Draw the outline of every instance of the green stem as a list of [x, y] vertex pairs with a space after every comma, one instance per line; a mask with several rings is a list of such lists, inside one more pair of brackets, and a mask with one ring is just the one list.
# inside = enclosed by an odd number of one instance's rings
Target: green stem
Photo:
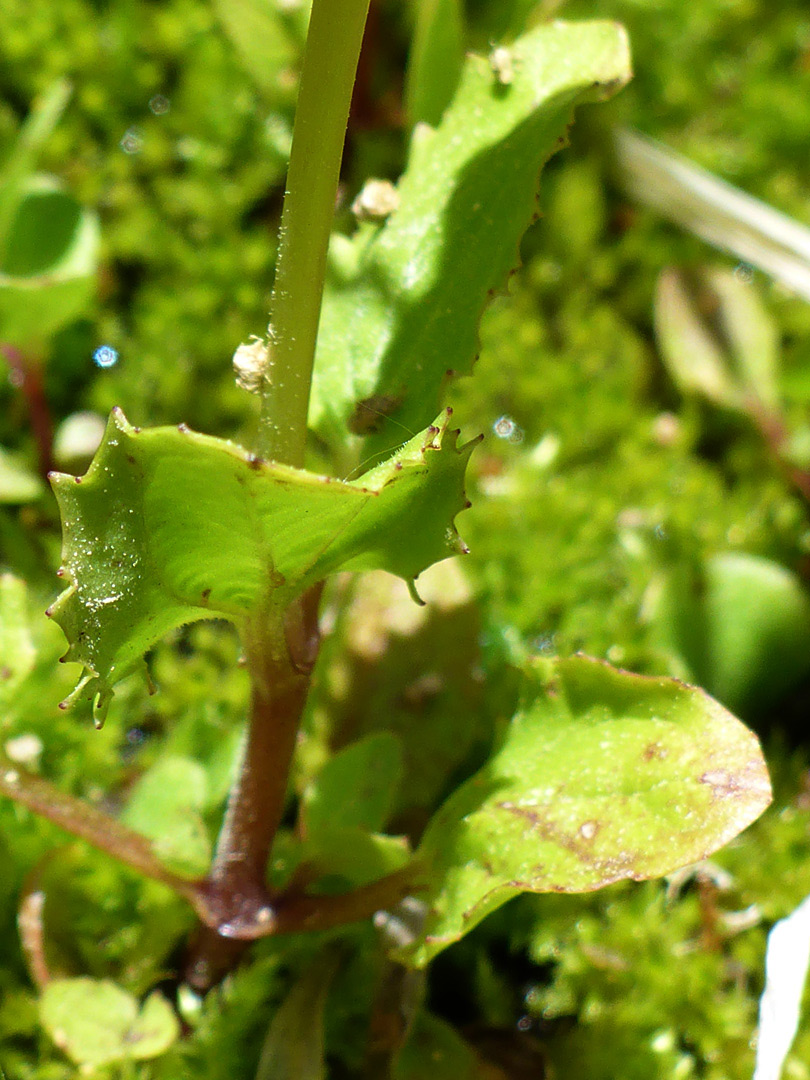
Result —
[[298, 467], [304, 464], [308, 405], [329, 238], [331, 232], [345, 133], [369, 0], [314, 0], [299, 90], [281, 226], [279, 254], [271, 311], [272, 329], [271, 354], [264, 386], [258, 450], [268, 458]]

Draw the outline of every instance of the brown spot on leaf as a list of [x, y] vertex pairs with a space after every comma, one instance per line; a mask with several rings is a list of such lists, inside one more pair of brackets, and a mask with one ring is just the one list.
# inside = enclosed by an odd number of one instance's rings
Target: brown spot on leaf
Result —
[[350, 432], [357, 435], [373, 434], [379, 431], [385, 420], [400, 407], [404, 399], [403, 395], [389, 395], [379, 394], [357, 401], [354, 410], [347, 423]]
[[668, 749], [658, 742], [652, 742], [645, 747], [642, 757], [645, 762], [649, 762], [653, 760], [664, 760], [668, 755]]

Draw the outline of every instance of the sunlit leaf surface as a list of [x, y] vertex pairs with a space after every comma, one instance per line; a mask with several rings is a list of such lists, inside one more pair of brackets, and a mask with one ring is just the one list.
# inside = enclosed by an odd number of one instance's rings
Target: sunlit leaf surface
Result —
[[312, 426], [340, 447], [348, 433], [376, 434], [370, 447], [382, 454], [404, 427], [417, 432], [435, 415], [448, 372], [469, 373], [477, 351], [477, 325], [484, 308], [518, 262], [518, 243], [537, 213], [537, 177], [545, 161], [564, 144], [574, 105], [616, 92], [630, 76], [626, 35], [618, 25], [606, 22], [571, 24], [556, 22], [533, 29], [510, 48], [511, 81], [504, 85], [485, 57], [469, 57], [457, 93], [437, 129], [421, 126], [415, 131], [408, 167], [398, 186], [400, 205], [383, 226], [364, 225], [351, 242], [342, 238], [333, 251], [333, 271], [324, 296], [310, 418]]
[[435, 424], [403, 446], [389, 460], [355, 482], [345, 482], [257, 460], [235, 444], [178, 428], [138, 431], [115, 410], [93, 464], [83, 479], [58, 474], [52, 478], [64, 524], [63, 571], [70, 583], [51, 609], [71, 644], [65, 659], [83, 664], [87, 670], [77, 691], [101, 694], [101, 709], [113, 686], [165, 632], [181, 624], [202, 618], [225, 617], [242, 626], [249, 618], [279, 617], [294, 596], [336, 570], [381, 568], [411, 581], [427, 566], [464, 549], [452, 521], [466, 503], [462, 479], [472, 444], [457, 449], [455, 432], [448, 430], [449, 410]]
[[771, 801], [770, 782], [757, 738], [704, 692], [669, 679], [636, 676], [580, 656], [548, 664], [545, 686], [540, 679], [510, 726], [504, 744], [491, 761], [449, 798], [430, 824], [417, 854], [426, 866], [428, 916], [423, 934], [409, 951], [411, 960], [422, 965], [511, 897], [521, 892], [585, 892], [625, 879], [655, 878], [710, 855], [754, 820]]

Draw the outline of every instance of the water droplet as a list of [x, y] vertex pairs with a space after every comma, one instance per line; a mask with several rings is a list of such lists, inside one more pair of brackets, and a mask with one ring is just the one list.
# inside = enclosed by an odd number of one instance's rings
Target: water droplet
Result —
[[554, 652], [555, 644], [555, 636], [552, 632], [551, 634], [542, 634], [535, 637], [531, 643], [534, 650], [542, 654], [550, 654]]
[[754, 278], [754, 270], [752, 266], [744, 262], [740, 262], [735, 268], [733, 272], [735, 278], [745, 284], [750, 284]]
[[493, 432], [497, 437], [514, 441], [521, 441], [523, 437], [522, 431], [511, 417], [504, 415], [496, 420], [493, 425]]
[[149, 108], [152, 113], [157, 116], [164, 115], [169, 112], [171, 105], [169, 98], [161, 94], [156, 94], [149, 100]]
[[108, 345], [104, 345], [97, 348], [93, 354], [93, 362], [100, 368], [105, 369], [110, 368], [116, 364], [119, 358], [117, 350]]
[[143, 148], [143, 136], [138, 128], [133, 127], [128, 129], [121, 138], [119, 145], [124, 152], [131, 155], [139, 153]]

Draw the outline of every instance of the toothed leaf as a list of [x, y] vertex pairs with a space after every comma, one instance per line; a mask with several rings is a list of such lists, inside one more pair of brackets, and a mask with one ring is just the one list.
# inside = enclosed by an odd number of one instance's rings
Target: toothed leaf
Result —
[[757, 818], [772, 798], [768, 774], [756, 736], [704, 692], [670, 679], [637, 676], [581, 656], [548, 664], [546, 678], [537, 678], [529, 699], [511, 723], [504, 744], [493, 758], [449, 798], [430, 823], [415, 857], [425, 866], [426, 890], [419, 894], [429, 909], [422, 936], [407, 948], [407, 960], [420, 966], [519, 892], [587, 892], [624, 879], [641, 880], [658, 877], [710, 855]]
[[504, 289], [509, 272], [518, 264], [518, 243], [537, 213], [537, 177], [544, 163], [562, 144], [576, 104], [611, 95], [630, 78], [629, 54], [624, 30], [610, 22], [571, 24], [557, 22], [538, 27], [515, 42], [508, 50], [509, 83], [481, 56], [468, 57], [457, 93], [436, 130], [421, 125], [414, 134], [408, 168], [398, 184], [399, 206], [382, 226], [365, 224], [351, 241], [336, 237], [321, 317], [310, 422], [332, 445], [344, 445], [351, 431], [363, 435], [379, 430], [366, 452], [385, 452], [402, 428], [419, 431], [437, 411], [447, 372], [469, 373], [477, 350], [477, 327], [483, 309], [494, 292]]
[[472, 445], [456, 448], [457, 432], [448, 431], [449, 409], [434, 425], [401, 447], [393, 457], [359, 480], [349, 483], [254, 459], [237, 445], [183, 429], [167, 428], [138, 431], [116, 410], [112, 415], [98, 453], [84, 479], [57, 474], [52, 479], [64, 523], [63, 571], [70, 583], [50, 610], [71, 643], [65, 659], [82, 663], [87, 671], [74, 694], [99, 694], [102, 710], [114, 683], [133, 668], [146, 651], [169, 630], [192, 620], [224, 616], [238, 625], [280, 611], [310, 585], [339, 570], [382, 568], [411, 582], [427, 566], [464, 549], [452, 522], [465, 503], [462, 479]]

